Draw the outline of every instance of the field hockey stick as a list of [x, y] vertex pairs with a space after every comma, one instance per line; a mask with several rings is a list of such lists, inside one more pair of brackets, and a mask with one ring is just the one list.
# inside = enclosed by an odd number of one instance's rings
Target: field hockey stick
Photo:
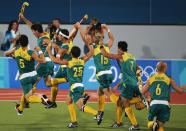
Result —
[[[25, 10], [25, 6], [29, 6], [29, 3], [28, 2], [24, 2], [22, 5], [21, 12], [22, 15], [24, 11]], [[20, 15], [17, 23], [16, 30], [15, 32], [17, 32], [21, 18]]]

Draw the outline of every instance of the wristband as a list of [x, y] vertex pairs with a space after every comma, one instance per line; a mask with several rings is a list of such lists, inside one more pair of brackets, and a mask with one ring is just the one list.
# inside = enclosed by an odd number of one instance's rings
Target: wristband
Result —
[[59, 58], [60, 58], [60, 54], [57, 54], [56, 57]]
[[105, 48], [102, 46], [100, 46], [100, 49]]
[[39, 51], [39, 54], [43, 54], [43, 52], [41, 51]]

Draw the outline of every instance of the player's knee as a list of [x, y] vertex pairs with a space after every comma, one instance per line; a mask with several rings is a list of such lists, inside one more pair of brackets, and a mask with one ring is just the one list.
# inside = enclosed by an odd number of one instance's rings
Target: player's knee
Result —
[[72, 98], [68, 96], [66, 100], [67, 105], [73, 104], [72, 103]]
[[153, 121], [149, 121], [147, 125], [148, 129], [152, 129]]

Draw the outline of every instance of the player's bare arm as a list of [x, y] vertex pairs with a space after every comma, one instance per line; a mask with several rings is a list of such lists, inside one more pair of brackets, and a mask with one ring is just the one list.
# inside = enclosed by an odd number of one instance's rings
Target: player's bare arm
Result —
[[89, 46], [87, 45], [91, 42], [91, 38], [89, 37], [87, 37], [87, 36], [83, 30], [83, 29], [79, 22], [77, 22], [74, 26], [80, 30], [80, 34], [82, 39], [87, 46]]
[[181, 93], [185, 92], [183, 91], [186, 90], [186, 85], [182, 85], [181, 87], [178, 86], [172, 78], [170, 79], [170, 83], [172, 87], [172, 88], [176, 90], [176, 92]]
[[39, 46], [36, 46], [34, 49], [34, 50], [39, 52], [40, 56], [39, 58], [35, 52], [33, 53], [32, 54], [32, 58], [36, 61], [40, 63], [46, 64], [44, 63], [46, 63], [43, 52], [41, 50]]
[[52, 62], [57, 64], [64, 65], [68, 65], [68, 60], [62, 60], [58, 58], [57, 58], [54, 56], [53, 55], [50, 47], [49, 45], [46, 49], [49, 55]]
[[89, 46], [90, 51], [89, 52], [86, 56], [82, 57], [85, 62], [89, 60], [92, 56], [94, 53], [94, 48], [92, 42]]
[[69, 33], [68, 39], [72, 40], [73, 41], [77, 34], [78, 30], [78, 29], [74, 24], [74, 27], [70, 34]]
[[16, 48], [14, 48], [11, 50], [6, 52], [5, 55], [6, 56], [8, 57], [12, 55], [14, 52]]
[[111, 59], [116, 59], [122, 61], [122, 56], [119, 54], [113, 54], [109, 53], [105, 50], [103, 46], [100, 47], [101, 52], [103, 55], [104, 56]]
[[60, 51], [57, 53], [61, 56], [56, 56], [59, 58], [63, 58], [66, 53], [68, 52], [67, 49], [62, 48], [58, 50]]
[[23, 19], [24, 22], [31, 28], [31, 27], [33, 24], [33, 23], [24, 17], [22, 13], [19, 14], [19, 15], [21, 19]]
[[113, 44], [114, 40], [113, 34], [112, 34], [110, 30], [107, 26], [106, 24], [101, 24], [101, 27], [107, 31], [108, 33], [109, 41], [107, 43], [108, 47], [111, 48]]
[[143, 83], [141, 82], [137, 83], [141, 86], [139, 86], [139, 89], [142, 95], [143, 94], [144, 94], [149, 90], [150, 86], [150, 81], [149, 80], [145, 83], [147, 84], [143, 87], [142, 88]]

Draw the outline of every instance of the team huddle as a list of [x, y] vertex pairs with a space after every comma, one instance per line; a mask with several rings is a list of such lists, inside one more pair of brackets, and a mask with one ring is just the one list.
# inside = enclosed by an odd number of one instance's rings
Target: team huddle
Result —
[[[37, 45], [34, 49], [35, 51], [29, 49], [28, 46], [29, 41], [27, 35], [21, 35], [17, 41], [19, 45], [6, 53], [7, 56], [11, 56], [15, 58], [19, 70], [20, 76], [19, 78], [23, 89], [23, 93], [20, 104], [17, 104], [15, 108], [19, 116], [22, 115], [24, 109], [31, 103], [42, 103], [48, 109], [57, 107], [56, 100], [58, 89], [58, 85], [62, 83], [69, 82], [70, 86], [69, 90], [69, 94], [66, 101], [71, 120], [71, 122], [66, 126], [70, 128], [78, 127], [78, 123], [76, 117], [76, 111], [73, 104], [75, 104], [80, 111], [92, 114], [98, 125], [100, 125], [103, 119], [104, 113], [105, 96], [110, 99], [110, 101], [116, 104], [116, 122], [111, 126], [114, 128], [122, 127], [122, 116], [124, 112], [131, 122], [131, 126], [128, 130], [140, 130], [140, 126], [136, 119], [133, 111], [130, 105], [135, 104], [136, 109], [140, 110], [146, 108], [149, 110], [148, 121], [148, 128], [154, 131], [164, 131], [164, 123], [169, 120], [170, 114], [169, 102], [170, 100], [170, 86], [180, 93], [184, 92], [186, 90], [186, 86], [184, 85], [180, 87], [174, 82], [174, 80], [166, 75], [167, 69], [167, 64], [164, 62], [158, 62], [157, 67], [158, 73], [149, 78], [145, 86], [143, 86], [140, 75], [140, 69], [134, 56], [128, 52], [128, 44], [124, 41], [119, 41], [117, 46], [118, 48], [118, 54], [113, 54], [109, 52], [114, 42], [114, 37], [107, 25], [99, 23], [96, 17], [92, 19], [89, 26], [88, 25], [84, 31], [79, 21], [75, 24], [73, 30], [69, 33], [68, 29], [60, 29], [55, 22], [59, 23], [59, 19], [54, 19], [52, 26], [48, 27], [44, 31], [41, 24], [34, 24], [24, 17], [21, 13], [20, 18], [30, 27], [33, 33], [38, 39]], [[96, 69], [96, 78], [99, 83], [98, 92], [98, 110], [86, 105], [86, 104], [90, 96], [84, 92], [83, 73], [85, 64], [92, 56], [93, 58]], [[111, 89], [111, 84], [113, 79], [113, 75], [111, 69], [111, 59], [115, 59], [117, 60], [121, 70], [121, 81], [113, 88], [117, 89], [120, 85], [120, 95], [119, 97], [113, 93], [113, 89]], [[51, 98], [49, 101], [45, 94], [34, 94], [38, 83], [41, 79], [42, 77], [46, 86], [51, 88]], [[73, 44], [73, 41], [77, 34], [78, 30], [88, 50], [85, 56], [80, 57], [81, 55], [81, 49]], [[53, 79], [54, 64], [53, 63], [61, 65]], [[104, 43], [104, 37], [105, 31], [108, 35], [109, 41]], [[150, 91], [150, 99], [147, 99], [145, 95], [147, 91]], [[35, 60], [37, 64], [35, 67]]]

